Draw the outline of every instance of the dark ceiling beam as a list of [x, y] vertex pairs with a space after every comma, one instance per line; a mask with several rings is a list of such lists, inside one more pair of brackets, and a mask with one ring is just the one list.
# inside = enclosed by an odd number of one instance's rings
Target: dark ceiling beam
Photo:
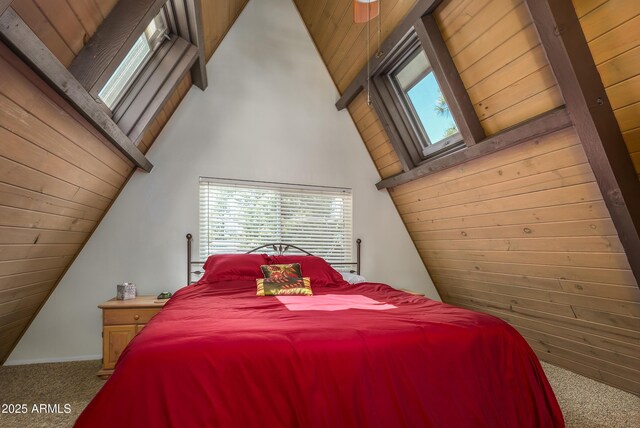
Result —
[[184, 39], [196, 46], [198, 55], [194, 66], [191, 70], [192, 81], [194, 85], [204, 91], [208, 84], [206, 69], [206, 59], [204, 45], [204, 33], [202, 19], [201, 4], [201, 0], [172, 0], [171, 3], [175, 12], [177, 34]]
[[374, 79], [370, 87], [371, 102], [373, 106], [395, 152], [405, 172], [409, 171], [416, 167], [412, 154], [419, 155], [409, 151], [410, 146], [404, 144], [403, 141], [409, 141], [410, 137], [406, 133], [406, 129], [400, 129], [395, 125], [402, 119], [397, 118], [397, 110], [392, 108], [387, 108], [388, 105], [394, 106], [394, 100], [379, 77]]
[[95, 97], [130, 50], [133, 45], [153, 19], [160, 11], [167, 0], [120, 0], [102, 23], [96, 32], [79, 53], [70, 66], [69, 69], [81, 85]]
[[42, 77], [81, 114], [104, 135], [129, 159], [137, 166], [148, 172], [154, 167], [87, 91], [47, 48], [38, 37], [16, 13], [12, 8], [8, 8], [0, 17], [0, 37], [37, 72]]
[[455, 121], [466, 145], [471, 146], [483, 140], [486, 136], [484, 130], [476, 113], [471, 100], [435, 20], [432, 13], [419, 19], [414, 26], [415, 30], [427, 57], [434, 60], [430, 60], [432, 68]]
[[572, 122], [565, 108], [561, 107], [540, 115], [522, 123], [506, 129], [483, 140], [474, 145], [419, 165], [409, 171], [392, 176], [382, 180], [376, 184], [378, 190], [397, 186], [438, 172], [469, 161], [507, 148], [518, 144], [536, 139], [571, 126]]
[[566, 107], [581, 141], [612, 219], [624, 248], [632, 270], [640, 287], [640, 185], [618, 124], [571, 0], [525, 0], [547, 57], [565, 101]]
[[423, 16], [433, 11], [443, 0], [418, 0], [417, 4], [408, 13], [381, 45], [380, 50], [385, 54], [379, 57], [375, 56], [369, 59], [369, 70], [366, 63], [356, 77], [346, 89], [336, 104], [337, 110], [342, 110], [350, 104], [364, 87], [369, 77], [377, 72], [383, 64], [385, 60], [393, 51], [393, 50], [409, 32], [417, 21]]

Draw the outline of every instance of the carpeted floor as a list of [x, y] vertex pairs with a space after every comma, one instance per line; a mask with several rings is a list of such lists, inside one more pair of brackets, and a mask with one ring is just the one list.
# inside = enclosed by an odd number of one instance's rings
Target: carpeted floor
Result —
[[[28, 414], [10, 414], [0, 413], [0, 427], [22, 428], [43, 427], [65, 427], [70, 426], [104, 382], [95, 376], [100, 366], [100, 361], [79, 362], [0, 367], [0, 405], [9, 404], [27, 404]], [[568, 427], [583, 428], [634, 428], [640, 426], [640, 397], [616, 389], [554, 366], [542, 363], [563, 411]], [[54, 407], [42, 413], [33, 412], [33, 404], [59, 404], [59, 410]], [[65, 413], [65, 403], [70, 405], [70, 413]], [[57, 410], [63, 413], [50, 413]]]
[[[101, 366], [101, 361], [84, 361], [79, 362], [40, 364], [0, 367], [0, 405], [9, 404], [27, 404], [28, 414], [5, 414], [0, 408], [0, 428], [65, 427], [72, 426], [75, 420], [105, 382], [95, 375]], [[70, 413], [38, 413], [32, 412], [34, 404], [60, 404], [60, 411], [65, 412], [64, 404], [70, 404]], [[58, 409], [49, 409], [54, 411]]]

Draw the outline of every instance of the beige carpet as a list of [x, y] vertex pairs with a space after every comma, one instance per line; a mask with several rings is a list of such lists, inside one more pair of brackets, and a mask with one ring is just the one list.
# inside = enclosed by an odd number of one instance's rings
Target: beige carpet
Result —
[[[29, 413], [25, 415], [9, 415], [0, 413], [0, 427], [22, 428], [43, 427], [65, 427], [70, 426], [104, 382], [95, 376], [101, 364], [97, 361], [79, 362], [0, 367], [0, 403], [27, 403]], [[640, 398], [557, 367], [547, 364], [542, 364], [562, 407], [568, 427], [577, 428], [636, 428], [640, 426]], [[70, 404], [70, 414], [32, 413], [33, 403], [38, 404], [60, 404], [60, 411], [64, 412], [64, 404]]]
[[[72, 426], [75, 420], [104, 383], [96, 374], [101, 365], [101, 361], [86, 361], [80, 362], [58, 363], [0, 367], [0, 403], [27, 404], [29, 414], [13, 414], [9, 415], [0, 413], [0, 427], [22, 428], [43, 427], [67, 427]], [[64, 412], [64, 405], [69, 404], [72, 412], [68, 414], [40, 413], [32, 413], [33, 404], [61, 404], [60, 410]]]

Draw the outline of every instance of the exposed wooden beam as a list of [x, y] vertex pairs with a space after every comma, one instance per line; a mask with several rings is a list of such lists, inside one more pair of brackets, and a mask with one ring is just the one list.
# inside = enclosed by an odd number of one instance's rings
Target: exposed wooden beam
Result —
[[459, 74], [433, 15], [429, 14], [418, 20], [414, 26], [417, 35], [427, 56], [430, 60], [432, 68], [449, 107], [451, 113], [467, 146], [471, 146], [484, 139], [486, 135]]
[[61, 95], [71, 103], [77, 111], [81, 114], [116, 146], [121, 152], [137, 166], [148, 172], [153, 166], [140, 151], [120, 129], [85, 89], [48, 49], [37, 36], [15, 12], [12, 8], [8, 8], [0, 17], [0, 36], [7, 43], [21, 56]]
[[83, 87], [95, 97], [119, 65], [148, 25], [160, 11], [167, 0], [120, 0], [102, 23], [96, 32], [86, 44], [70, 65], [69, 69]]
[[396, 126], [391, 114], [395, 113], [386, 107], [386, 102], [391, 102], [390, 97], [386, 92], [386, 88], [382, 87], [380, 92], [377, 88], [378, 85], [373, 82], [370, 87], [371, 95], [371, 100], [393, 148], [401, 163], [402, 167], [405, 172], [409, 171], [415, 167], [413, 156], [409, 153], [408, 148], [403, 142], [402, 130], [399, 130]]
[[416, 4], [395, 28], [382, 44], [380, 50], [385, 54], [379, 57], [375, 56], [369, 60], [369, 71], [366, 64], [361, 70], [336, 103], [337, 110], [342, 110], [348, 106], [363, 88], [367, 81], [370, 75], [374, 75], [380, 68], [387, 57], [412, 28], [415, 22], [423, 16], [433, 11], [443, 0], [419, 0]]
[[566, 103], [567, 108], [584, 148], [620, 239], [623, 245], [632, 270], [640, 287], [640, 185], [612, 108], [589, 48], [571, 0], [525, 0], [550, 65]]
[[201, 3], [200, 0], [173, 0], [172, 2], [176, 15], [176, 20], [177, 34], [197, 47], [197, 57], [195, 65], [191, 72], [193, 84], [202, 90], [205, 90], [208, 84], [206, 69], [206, 59], [204, 45], [204, 33], [202, 21]]
[[572, 122], [565, 108], [562, 107], [543, 114], [491, 136], [470, 147], [466, 147], [462, 151], [455, 152], [420, 165], [409, 171], [382, 180], [375, 185], [379, 189], [394, 187], [440, 171], [515, 145], [524, 142], [529, 141], [560, 130], [570, 127]]

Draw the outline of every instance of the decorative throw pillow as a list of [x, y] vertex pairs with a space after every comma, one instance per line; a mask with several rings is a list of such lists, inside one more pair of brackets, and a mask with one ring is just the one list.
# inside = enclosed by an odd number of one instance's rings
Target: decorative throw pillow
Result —
[[301, 268], [305, 276], [309, 277], [315, 286], [327, 286], [331, 287], [342, 286], [347, 286], [348, 284], [338, 272], [334, 269], [323, 259], [317, 256], [283, 255], [273, 255], [269, 263], [275, 264], [296, 263], [300, 264]]
[[257, 296], [295, 295], [313, 295], [309, 277], [303, 278], [291, 278], [286, 281], [276, 281], [266, 278], [259, 278], [256, 280], [257, 284]]
[[299, 262], [292, 264], [285, 264], [263, 265], [261, 267], [264, 277], [273, 281], [274, 282], [288, 282], [289, 280], [302, 278], [302, 274]]

